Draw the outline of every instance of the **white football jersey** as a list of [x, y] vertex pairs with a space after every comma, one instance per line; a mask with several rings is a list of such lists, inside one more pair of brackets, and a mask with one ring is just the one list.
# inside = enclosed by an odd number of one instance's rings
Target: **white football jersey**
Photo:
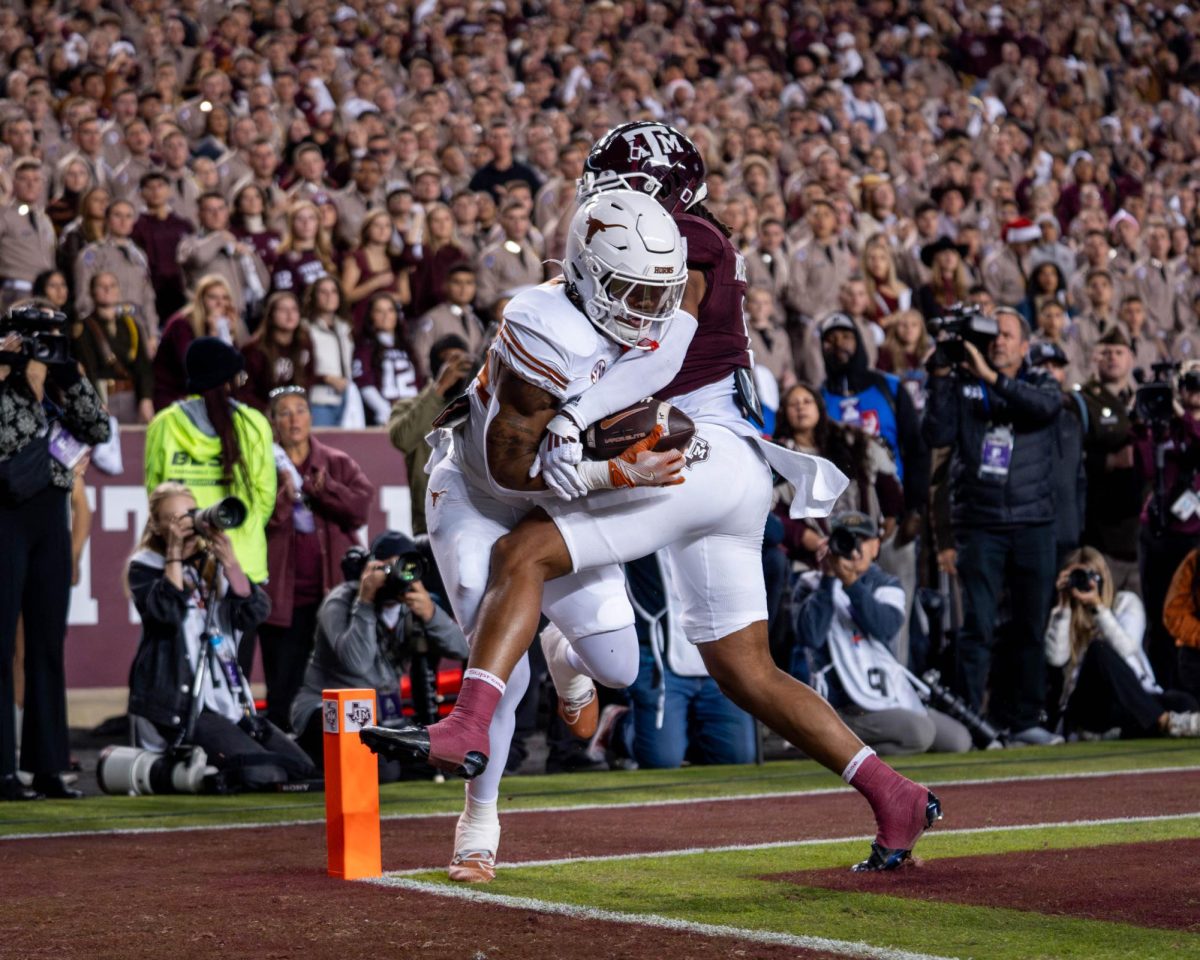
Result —
[[471, 404], [470, 418], [456, 434], [455, 455], [470, 479], [502, 498], [538, 496], [530, 493], [515, 493], [496, 484], [488, 472], [485, 441], [487, 428], [498, 409], [492, 386], [498, 382], [501, 364], [510, 368], [517, 376], [556, 397], [561, 402], [577, 397], [591, 386], [621, 357], [624, 349], [601, 333], [568, 299], [564, 283], [551, 281], [521, 292], [509, 302], [485, 364], [468, 391]]

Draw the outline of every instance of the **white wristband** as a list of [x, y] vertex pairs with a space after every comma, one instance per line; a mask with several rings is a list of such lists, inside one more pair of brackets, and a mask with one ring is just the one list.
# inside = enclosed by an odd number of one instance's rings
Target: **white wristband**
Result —
[[576, 471], [586, 487], [590, 490], [614, 489], [608, 461], [598, 461], [584, 460], [576, 466]]

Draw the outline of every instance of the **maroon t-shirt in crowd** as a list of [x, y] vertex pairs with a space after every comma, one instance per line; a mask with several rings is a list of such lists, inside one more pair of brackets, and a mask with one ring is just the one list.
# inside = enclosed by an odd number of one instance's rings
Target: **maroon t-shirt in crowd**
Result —
[[679, 214], [675, 220], [687, 245], [687, 264], [689, 269], [704, 272], [707, 290], [699, 306], [698, 327], [679, 372], [671, 383], [658, 393], [660, 398], [667, 398], [690, 392], [724, 378], [740, 367], [750, 368], [749, 340], [744, 313], [744, 297], [747, 284], [744, 259], [718, 228], [703, 218], [690, 214]]
[[327, 271], [318, 254], [314, 250], [277, 252], [271, 278], [271, 293], [285, 291], [294, 293], [302, 304], [306, 289], [318, 280], [327, 275]]

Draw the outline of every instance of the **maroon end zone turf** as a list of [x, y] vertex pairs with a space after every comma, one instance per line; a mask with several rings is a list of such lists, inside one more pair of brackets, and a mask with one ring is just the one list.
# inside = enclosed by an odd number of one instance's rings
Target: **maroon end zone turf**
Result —
[[1089, 848], [1043, 850], [937, 859], [924, 868], [867, 876], [840, 870], [805, 871], [768, 876], [763, 879], [844, 892], [861, 892], [976, 906], [996, 907], [1200, 933], [1200, 839], [1108, 845]]

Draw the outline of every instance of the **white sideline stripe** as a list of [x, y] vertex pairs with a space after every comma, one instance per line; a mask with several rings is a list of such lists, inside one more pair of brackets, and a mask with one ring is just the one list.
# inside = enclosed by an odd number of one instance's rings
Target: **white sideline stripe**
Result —
[[[564, 813], [579, 811], [633, 809], [647, 807], [663, 807], [769, 799], [788, 799], [854, 793], [853, 787], [842, 786], [798, 791], [759, 792], [710, 797], [679, 798], [650, 801], [574, 804], [506, 809], [501, 814], [506, 817], [527, 814]], [[264, 828], [308, 826], [325, 822], [323, 815], [311, 818], [226, 824], [124, 828], [10, 834], [0, 835], [0, 842], [6, 841], [93, 836], [136, 835], [198, 831], [260, 829]], [[927, 785], [935, 788], [1080, 779], [1097, 779], [1111, 777], [1200, 772], [1200, 764], [1110, 771], [1089, 771], [1038, 775], [1025, 777], [1016, 776], [945, 781], [926, 781]], [[428, 812], [424, 813], [400, 813], [381, 815], [381, 821], [403, 821], [407, 820], [457, 817], [459, 812]]]
[[641, 926], [707, 936], [736, 938], [763, 944], [780, 945], [834, 953], [849, 957], [877, 960], [952, 960], [939, 956], [809, 935], [801, 935], [688, 921], [655, 914], [637, 914], [558, 903], [538, 899], [491, 894], [472, 888], [446, 886], [398, 878], [387, 878], [366, 882], [469, 901], [568, 917], [574, 919], [593, 920]]
[[[511, 869], [518, 869], [563, 866], [584, 863], [669, 858], [710, 853], [745, 852], [785, 848], [800, 848], [853, 842], [873, 839], [873, 835], [861, 834], [851, 836], [766, 842], [755, 844], [736, 844], [682, 848], [666, 850], [526, 861], [500, 861], [498, 865]], [[1057, 828], [1103, 826], [1123, 824], [1149, 823], [1200, 818], [1200, 810], [1188, 813], [1049, 822], [1027, 824], [1013, 824], [951, 829], [938, 829], [929, 836], [934, 838]], [[436, 870], [439, 866], [387, 871], [383, 879], [409, 877]]]

